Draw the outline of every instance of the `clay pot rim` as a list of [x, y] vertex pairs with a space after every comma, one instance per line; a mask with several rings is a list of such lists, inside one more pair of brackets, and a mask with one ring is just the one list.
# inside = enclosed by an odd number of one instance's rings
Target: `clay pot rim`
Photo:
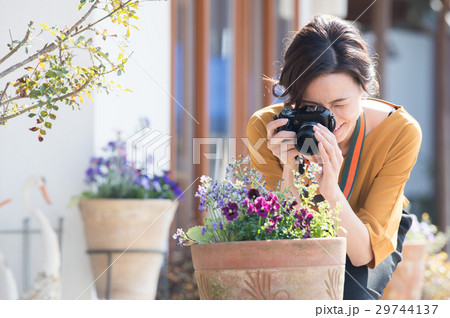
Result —
[[93, 198], [91, 199], [87, 198], [83, 198], [78, 201], [77, 205], [80, 209], [82, 206], [109, 205], [122, 204], [135, 205], [139, 206], [140, 205], [149, 205], [158, 203], [159, 204], [164, 204], [170, 206], [178, 206], [179, 202], [178, 200], [162, 199], [132, 199], [98, 198]]
[[427, 244], [427, 242], [426, 241], [418, 240], [405, 240], [405, 242], [404, 247], [405, 245], [412, 246], [426, 246]]
[[224, 244], [231, 244], [236, 246], [240, 244], [242, 245], [255, 244], [270, 244], [270, 242], [275, 242], [284, 244], [280, 242], [288, 242], [299, 241], [308, 242], [309, 244], [313, 244], [313, 243], [318, 241], [322, 242], [333, 241], [337, 242], [338, 241], [343, 241], [347, 239], [344, 237], [327, 237], [325, 238], [318, 238], [296, 239], [284, 239], [262, 240], [256, 240], [242, 241], [222, 242], [202, 244], [197, 244], [191, 245], [191, 249], [192, 247], [201, 246], [209, 246], [213, 245], [216, 246], [220, 246]]
[[166, 201], [175, 202], [179, 200], [164, 199], [156, 198], [139, 199], [137, 198], [131, 198], [127, 199], [123, 198], [83, 198], [78, 201], [80, 202], [84, 201], [82, 202], [91, 201], [89, 202], [97, 201], [95, 202], [102, 201], [119, 201], [136, 202], [141, 201], [139, 202], [156, 201]]
[[191, 250], [194, 268], [196, 270], [225, 269], [250, 268], [269, 268], [288, 267], [311, 266], [327, 266], [331, 264], [335, 264], [345, 265], [346, 245], [346, 237], [332, 237], [330, 238], [290, 239], [278, 240], [248, 241], [217, 243], [201, 244], [193, 245]]

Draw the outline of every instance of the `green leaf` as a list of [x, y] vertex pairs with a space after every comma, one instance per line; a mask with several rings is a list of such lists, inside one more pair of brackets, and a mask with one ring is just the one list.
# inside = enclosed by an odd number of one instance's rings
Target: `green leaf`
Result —
[[80, 5], [79, 3], [78, 10], [79, 10], [85, 5], [86, 1], [87, 0], [80, 0]]
[[45, 122], [44, 126], [49, 129], [53, 128], [52, 127], [52, 123], [48, 122]]
[[48, 115], [49, 114], [45, 111], [41, 111], [40, 115], [43, 117], [47, 117]]
[[60, 110], [59, 109], [59, 107], [55, 105], [54, 104], [53, 109], [56, 111]]
[[48, 78], [52, 77], [53, 78], [57, 76], [56, 72], [55, 72], [51, 70], [50, 70], [45, 73], [45, 77]]
[[28, 115], [29, 118], [32, 118], [37, 115], [35, 113], [31, 113], [29, 114]]
[[213, 232], [207, 231], [203, 236], [202, 234], [203, 226], [196, 226], [191, 228], [186, 232], [187, 236], [196, 241], [200, 244], [205, 244], [210, 243], [211, 240], [213, 236]]
[[32, 90], [29, 95], [29, 98], [33, 98], [32, 99], [36, 98], [41, 95], [41, 92], [38, 90]]
[[55, 120], [56, 119], [56, 115], [54, 114], [49, 114], [50, 119]]
[[40, 134], [42, 135], [46, 135], [46, 131], [44, 129], [40, 129]]

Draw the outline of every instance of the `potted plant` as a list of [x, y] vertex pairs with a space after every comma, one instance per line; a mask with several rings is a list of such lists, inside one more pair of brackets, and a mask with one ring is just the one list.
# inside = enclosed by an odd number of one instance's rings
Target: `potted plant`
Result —
[[92, 158], [89, 167], [86, 172], [87, 183], [93, 186], [93, 190], [83, 192], [78, 202], [84, 225], [84, 230], [98, 297], [102, 299], [155, 299], [157, 286], [161, 266], [168, 248], [168, 241], [169, 229], [178, 205], [177, 199], [183, 195], [175, 181], [171, 180], [168, 171], [160, 175], [148, 176], [127, 160], [125, 142], [119, 139], [109, 143], [105, 149], [106, 156]]
[[[432, 224], [428, 213], [423, 213], [421, 222], [418, 221], [417, 217], [413, 215], [413, 222], [411, 228], [407, 234], [402, 254], [403, 259], [399, 264], [387, 286], [384, 291], [383, 300], [418, 300], [422, 298], [422, 294], [429, 289], [425, 284], [433, 284], [434, 279], [432, 278], [438, 267], [436, 263], [442, 259], [443, 254], [439, 253], [447, 242], [450, 236], [450, 232], [447, 233], [439, 232], [436, 226]], [[446, 264], [443, 264], [444, 269]]]
[[337, 237], [338, 226], [336, 214], [339, 207], [331, 209], [326, 201], [315, 203], [318, 186], [314, 181], [314, 175], [319, 169], [319, 165], [313, 164], [305, 168], [306, 173], [302, 175], [295, 173], [294, 185], [300, 194], [299, 203], [291, 194], [290, 189], [271, 191], [266, 190], [261, 173], [243, 166], [248, 163], [248, 157], [235, 162], [228, 167], [224, 180], [213, 181], [210, 177], [203, 176], [196, 195], [200, 200], [200, 211], [207, 211], [204, 220], [204, 225], [191, 228], [186, 232], [179, 228], [174, 235], [180, 245], [191, 245], [191, 249], [196, 278], [201, 299], [342, 299], [346, 257], [346, 239]]
[[448, 254], [444, 251], [440, 251], [433, 254], [428, 254], [426, 257], [424, 283], [422, 294], [422, 300], [450, 300], [450, 262], [448, 258]]

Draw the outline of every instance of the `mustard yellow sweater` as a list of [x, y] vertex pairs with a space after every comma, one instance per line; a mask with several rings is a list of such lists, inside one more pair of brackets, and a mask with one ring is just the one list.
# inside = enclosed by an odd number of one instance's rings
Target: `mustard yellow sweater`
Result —
[[[396, 249], [397, 235], [403, 207], [409, 203], [403, 193], [404, 187], [417, 158], [422, 138], [420, 126], [417, 122], [403, 107], [379, 100], [398, 109], [376, 127], [365, 139], [353, 192], [349, 200], [350, 206], [369, 231], [370, 239], [375, 259], [367, 266], [374, 268]], [[273, 120], [273, 116], [281, 112], [284, 104], [276, 104], [262, 109], [254, 113], [248, 123], [247, 130], [252, 168], [255, 168], [264, 175], [268, 189], [276, 189], [278, 181], [282, 178], [282, 166], [279, 160], [267, 147], [267, 136], [266, 125]], [[345, 162], [341, 166], [340, 181]]]

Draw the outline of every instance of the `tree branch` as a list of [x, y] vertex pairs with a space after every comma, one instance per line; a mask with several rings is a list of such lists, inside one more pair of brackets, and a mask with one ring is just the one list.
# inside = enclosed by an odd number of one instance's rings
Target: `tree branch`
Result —
[[122, 4], [107, 15], [97, 21], [92, 24], [89, 24], [86, 28], [75, 33], [71, 36], [75, 36], [83, 32], [101, 22], [109, 17], [119, 10], [123, 8], [129, 4], [131, 2], [135, 0], [128, 0], [128, 1]]
[[[91, 81], [92, 78], [88, 78], [84, 84], [81, 87], [74, 91], [58, 97], [51, 100], [52, 104], [77, 94], [79, 93], [87, 87]], [[37, 107], [38, 107], [38, 104], [35, 104], [21, 110], [14, 114], [6, 117], [0, 118], [0, 124], [2, 124], [11, 119], [20, 115]]]
[[[14, 54], [19, 48], [23, 46], [23, 44], [19, 44], [11, 50], [7, 55], [0, 59], [0, 64], [1, 64]], [[26, 43], [31, 33], [31, 27], [32, 27], [34, 22], [32, 21], [31, 20], [28, 26], [28, 29], [22, 41], [22, 43]]]
[[17, 69], [27, 64], [44, 54], [52, 51], [58, 47], [55, 43], [48, 45], [48, 42], [42, 49], [33, 55], [22, 61], [10, 67], [4, 71], [0, 73], [0, 78], [2, 78], [7, 75], [11, 73]]
[[[27, 64], [36, 59], [43, 54], [48, 53], [59, 47], [54, 41], [49, 45], [48, 43], [44, 45], [44, 47], [39, 51], [25, 60], [14, 65], [4, 71], [0, 73], [0, 79], [7, 75], [19, 68]], [[93, 26], [104, 20], [114, 14], [114, 13], [128, 5], [128, 4], [135, 0], [129, 0], [122, 4], [117, 8], [102, 18], [92, 24], [93, 25], [89, 24], [84, 30], [80, 30], [70, 36], [75, 36], [81, 33], [86, 31]], [[76, 27], [86, 20], [87, 18], [97, 6], [100, 0], [96, 0], [94, 3], [82, 18], [78, 21], [66, 32], [65, 31], [66, 39], [62, 41], [64, 42], [73, 30], [76, 30]]]
[[70, 34], [73, 30], [75, 30], [77, 26], [81, 25], [87, 18], [97, 6], [100, 0], [96, 0], [94, 3], [82, 18], [79, 20], [68, 30], [66, 35]]
[[[7, 83], [0, 97], [0, 106], [2, 105], [2, 101], [10, 84], [10, 82], [7, 82]], [[3, 115], [6, 111], [6, 109], [4, 105], [3, 108]]]
[[15, 97], [9, 99], [2, 102], [0, 98], [0, 106], [2, 105], [6, 105], [16, 100], [22, 99], [24, 98], [28, 98], [28, 96], [22, 96], [24, 97], [19, 96], [15, 96]]
[[3, 90], [1, 95], [0, 98], [0, 106], [2, 103], [2, 101], [6, 93], [8, 86], [9, 88], [10, 82], [7, 82], [7, 83], [4, 90]]
[[[40, 56], [46, 53], [48, 53], [56, 49], [59, 46], [54, 42], [53, 41], [50, 45], [46, 43], [43, 48], [36, 53], [24, 60], [10, 67], [4, 71], [0, 73], [0, 78], [2, 78], [7, 75], [19, 68], [27, 64], [36, 59]], [[96, 0], [83, 17], [74, 24], [66, 33], [66, 35], [67, 35], [74, 30], [76, 26], [85, 21], [95, 8], [99, 1], [100, 0]]]

